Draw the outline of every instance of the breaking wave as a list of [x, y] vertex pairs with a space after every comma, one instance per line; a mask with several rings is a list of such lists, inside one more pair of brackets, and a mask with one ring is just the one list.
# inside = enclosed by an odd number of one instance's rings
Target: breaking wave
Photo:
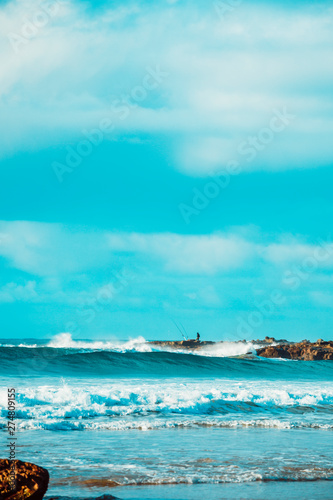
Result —
[[333, 380], [333, 363], [325, 361], [303, 361], [277, 360], [261, 358], [251, 354], [256, 346], [249, 342], [224, 342], [205, 346], [199, 350], [176, 350], [147, 343], [142, 336], [128, 341], [96, 342], [76, 341], [68, 334], [60, 334], [46, 344], [24, 344], [16, 345], [4, 344], [0, 345], [0, 374], [21, 377], [63, 376], [68, 377], [102, 377], [106, 378], [143, 377], [233, 377], [250, 379], [257, 378], [307, 380]]
[[[331, 415], [333, 408], [333, 389], [331, 384], [322, 384], [320, 388], [315, 389], [309, 384], [298, 387], [291, 383], [283, 388], [278, 387], [275, 382], [267, 382], [264, 388], [257, 381], [245, 385], [229, 381], [191, 382], [174, 383], [153, 380], [142, 383], [119, 383], [100, 386], [85, 382], [81, 385], [68, 385], [65, 381], [60, 385], [45, 385], [32, 388], [26, 387], [21, 389], [17, 396], [17, 415], [19, 429], [75, 430], [125, 430], [136, 429], [145, 430], [161, 428], [186, 427], [244, 427], [309, 428], [332, 429]], [[6, 426], [6, 399], [7, 395], [6, 391], [0, 391], [0, 425]]]
[[[91, 341], [73, 340], [71, 333], [61, 333], [45, 344], [21, 344], [17, 345], [9, 344], [0, 344], [0, 347], [24, 347], [28, 348], [45, 347], [60, 349], [74, 349], [80, 351], [105, 351], [126, 353], [127, 352], [176, 352], [170, 347], [150, 344], [142, 336], [126, 341], [112, 340], [114, 341]], [[202, 356], [215, 357], [221, 357], [236, 356], [255, 352], [255, 345], [251, 342], [230, 342], [226, 341], [210, 345], [203, 346], [199, 351], [188, 349], [177, 349], [177, 353], [182, 354], [194, 354]]]

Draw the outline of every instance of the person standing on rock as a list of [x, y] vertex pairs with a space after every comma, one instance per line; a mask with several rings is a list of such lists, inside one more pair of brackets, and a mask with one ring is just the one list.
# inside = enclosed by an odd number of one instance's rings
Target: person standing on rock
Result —
[[199, 342], [200, 342], [200, 336], [199, 332], [197, 332], [197, 336], [196, 341]]

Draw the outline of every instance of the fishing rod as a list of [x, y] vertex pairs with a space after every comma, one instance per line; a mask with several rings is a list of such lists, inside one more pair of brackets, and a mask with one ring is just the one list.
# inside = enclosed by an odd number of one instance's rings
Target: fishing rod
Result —
[[189, 338], [187, 332], [185, 328], [181, 322], [179, 322], [182, 328], [183, 332], [184, 332], [186, 337], [185, 340], [189, 340], [187, 339]]
[[188, 336], [185, 335], [186, 333], [186, 331], [181, 323], [180, 323], [183, 328], [185, 332], [185, 334], [184, 333], [178, 325], [175, 320], [173, 320], [170, 316], [170, 319], [174, 324], [182, 336], [185, 340], [188, 340]]

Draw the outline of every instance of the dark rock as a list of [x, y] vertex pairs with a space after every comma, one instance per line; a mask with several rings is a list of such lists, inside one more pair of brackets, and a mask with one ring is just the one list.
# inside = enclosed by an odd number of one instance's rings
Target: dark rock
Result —
[[262, 348], [257, 350], [257, 354], [260, 356], [270, 358], [289, 358], [291, 357], [288, 351], [285, 349], [279, 346], [270, 346], [268, 347]]
[[161, 346], [164, 347], [169, 347], [177, 349], [189, 348], [192, 349], [198, 349], [204, 346], [208, 345], [212, 345], [217, 343], [219, 342], [208, 341], [204, 341], [202, 342], [195, 339], [188, 339], [190, 340], [176, 341], [152, 341], [148, 342], [148, 344]]
[[0, 500], [42, 500], [44, 495], [47, 490], [49, 479], [49, 474], [47, 470], [31, 463], [24, 462], [17, 460], [0, 459]]
[[312, 343], [308, 341], [304, 341], [297, 343], [263, 347], [258, 349], [257, 350], [257, 355], [262, 357], [271, 358], [280, 358], [302, 360], [333, 360], [333, 341], [324, 341], [321, 339], [315, 343]]
[[[290, 342], [284, 339], [277, 340], [273, 337], [267, 337], [263, 340], [252, 341], [262, 346], [256, 350], [258, 356], [269, 358], [280, 358], [306, 360], [333, 360], [333, 341], [325, 341], [321, 339], [314, 343], [304, 340], [300, 342]], [[201, 348], [208, 345], [214, 345], [223, 344], [223, 342], [219, 342], [205, 341], [201, 342], [194, 339], [178, 341], [152, 341], [147, 343], [163, 347], [168, 347], [176, 350], [179, 349], [187, 349], [200, 351]], [[251, 355], [250, 351], [247, 355]]]

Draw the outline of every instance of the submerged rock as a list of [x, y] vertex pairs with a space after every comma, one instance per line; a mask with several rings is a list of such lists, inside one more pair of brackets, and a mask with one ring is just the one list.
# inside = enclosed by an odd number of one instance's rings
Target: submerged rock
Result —
[[17, 460], [0, 459], [0, 496], [1, 500], [42, 500], [44, 495], [47, 490], [49, 479], [49, 474], [47, 470], [31, 463], [24, 462]]
[[[79, 500], [121, 500], [117, 497], [115, 497], [111, 495], [106, 494], [98, 497], [93, 496], [95, 497], [80, 498]], [[73, 500], [73, 497], [59, 496], [55, 496], [55, 497], [49, 498], [46, 500]]]
[[299, 343], [270, 346], [257, 349], [257, 355], [262, 357], [271, 358], [280, 358], [300, 360], [333, 360], [333, 341], [324, 341], [321, 339], [314, 343], [305, 340]]

